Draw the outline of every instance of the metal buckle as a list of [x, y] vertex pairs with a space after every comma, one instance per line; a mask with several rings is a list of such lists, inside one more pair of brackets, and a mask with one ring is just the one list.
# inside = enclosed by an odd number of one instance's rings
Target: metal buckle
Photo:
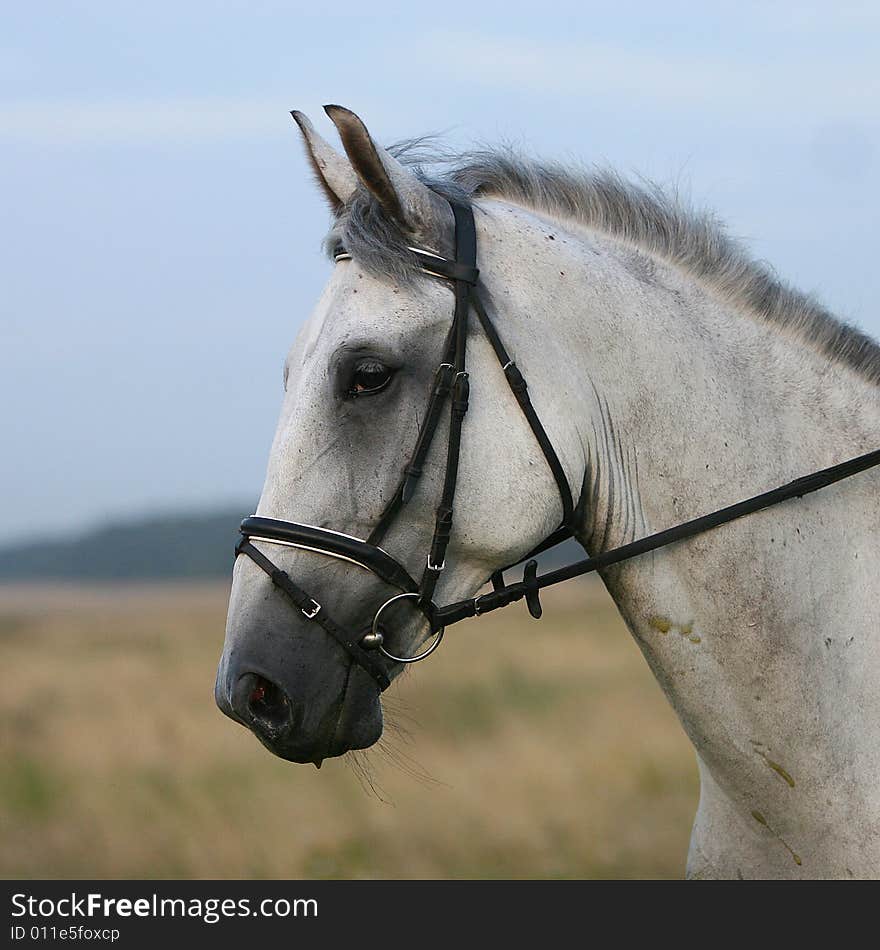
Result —
[[322, 608], [320, 604], [312, 598], [311, 601], [314, 606], [314, 609], [310, 611], [305, 608], [301, 608], [301, 612], [306, 618], [310, 620], [315, 618], [318, 614]]
[[438, 566], [431, 562], [431, 556], [429, 552], [426, 562], [428, 569], [435, 572], [440, 572], [444, 570], [446, 565], [445, 562], [445, 557], [442, 563]]
[[479, 596], [473, 599], [475, 612], [475, 616], [479, 616], [485, 611], [483, 611], [481, 602], [486, 602], [491, 596], [494, 591]]

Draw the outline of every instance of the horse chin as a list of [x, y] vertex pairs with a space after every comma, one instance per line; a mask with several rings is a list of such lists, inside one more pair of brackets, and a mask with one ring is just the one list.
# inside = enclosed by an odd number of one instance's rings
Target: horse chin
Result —
[[359, 693], [353, 696], [348, 693], [322, 717], [321, 726], [305, 745], [297, 735], [277, 736], [262, 734], [256, 729], [252, 729], [265, 748], [278, 757], [297, 764], [313, 764], [319, 769], [325, 759], [340, 757], [351, 751], [369, 748], [380, 739], [383, 731], [383, 713], [378, 691], [372, 697]]
[[314, 678], [311, 695], [307, 697], [280, 676], [268, 676], [266, 664], [254, 662], [237, 663], [234, 672], [230, 672], [226, 663], [222, 663], [215, 687], [215, 698], [220, 711], [253, 733], [265, 748], [277, 756], [291, 762], [319, 764], [325, 759], [343, 755], [349, 751], [367, 748], [377, 742], [383, 732], [383, 714], [379, 691], [373, 679], [358, 667], [349, 668], [339, 680]]

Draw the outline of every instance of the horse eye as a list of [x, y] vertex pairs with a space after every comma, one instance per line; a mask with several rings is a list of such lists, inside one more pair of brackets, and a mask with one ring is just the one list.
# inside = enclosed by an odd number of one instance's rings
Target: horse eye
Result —
[[393, 372], [379, 361], [370, 359], [365, 359], [358, 362], [353, 370], [347, 393], [351, 397], [355, 397], [375, 394], [384, 389], [391, 381]]

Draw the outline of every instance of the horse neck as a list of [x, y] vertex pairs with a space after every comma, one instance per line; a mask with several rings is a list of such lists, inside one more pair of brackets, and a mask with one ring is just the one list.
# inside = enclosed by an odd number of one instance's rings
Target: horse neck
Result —
[[[482, 267], [508, 283], [503, 308], [515, 311], [502, 325], [533, 361], [530, 383], [539, 412], [580, 488], [580, 536], [592, 554], [691, 518], [880, 446], [880, 393], [876, 387], [773, 327], [717, 298], [690, 275], [617, 242], [507, 206], [496, 216], [497, 240]], [[757, 813], [781, 834], [797, 812], [803, 824], [822, 823], [861, 796], [862, 815], [880, 813], [873, 777], [880, 772], [878, 610], [872, 591], [877, 575], [876, 535], [880, 524], [880, 474], [871, 471], [806, 498], [786, 503], [705, 535], [609, 569], [602, 577], [698, 752], [715, 790], [752, 827]], [[840, 707], [863, 709], [863, 729], [836, 713]], [[526, 327], [544, 326], [537, 349]], [[860, 775], [854, 771], [853, 755], [863, 763]]]
[[582, 534], [593, 552], [631, 540], [643, 526], [659, 529], [880, 445], [880, 389], [781, 330], [724, 302], [688, 274], [644, 252], [573, 224], [551, 221], [516, 206], [494, 201], [479, 255], [502, 333], [529, 377], [533, 398], [562, 456], [574, 487], [581, 481]]

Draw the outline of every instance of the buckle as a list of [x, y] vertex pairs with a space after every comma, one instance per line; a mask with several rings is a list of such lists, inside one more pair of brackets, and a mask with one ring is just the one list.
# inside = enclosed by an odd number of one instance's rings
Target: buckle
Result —
[[314, 619], [322, 609], [320, 604], [312, 598], [311, 603], [315, 606], [311, 611], [305, 608], [301, 608], [302, 613], [308, 620]]
[[445, 558], [439, 566], [432, 563], [430, 552], [427, 557], [427, 569], [436, 572], [442, 572], [445, 568]]

